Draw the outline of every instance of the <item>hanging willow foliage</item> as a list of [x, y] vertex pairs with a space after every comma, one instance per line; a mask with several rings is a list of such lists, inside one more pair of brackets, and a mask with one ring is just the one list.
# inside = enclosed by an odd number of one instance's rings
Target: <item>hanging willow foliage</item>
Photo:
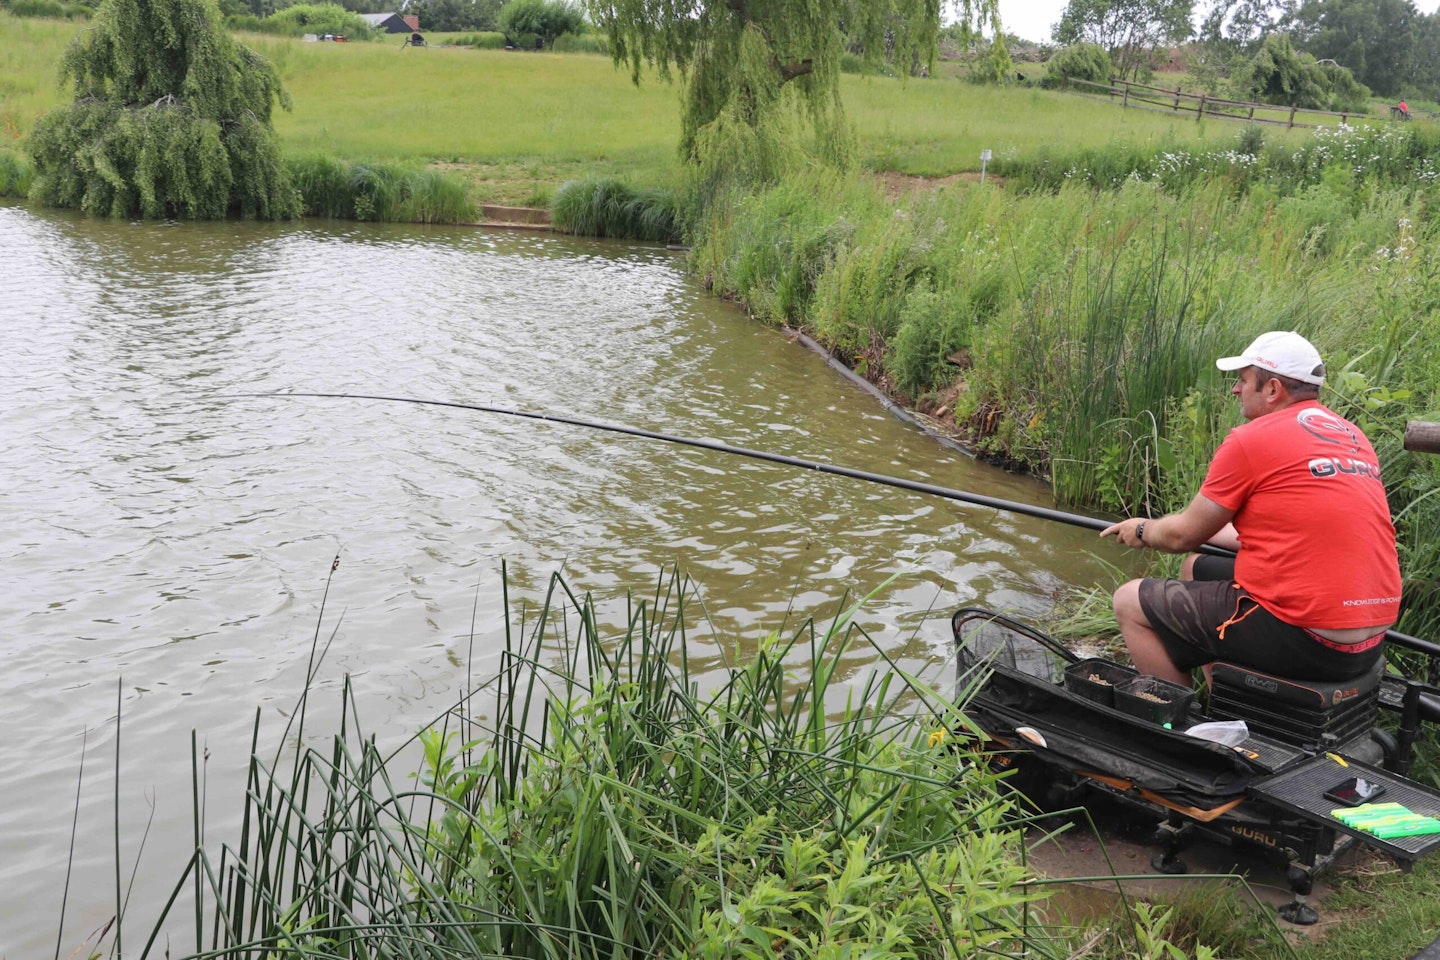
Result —
[[[839, 93], [840, 55], [847, 50], [858, 52], [872, 69], [888, 61], [905, 74], [933, 66], [943, 0], [698, 0], [680, 5], [670, 0], [588, 0], [589, 13], [607, 36], [614, 63], [627, 65], [638, 84], [643, 65], [655, 66], [663, 80], [678, 72], [685, 86], [680, 149], [693, 162], [705, 162], [707, 151], [732, 134], [757, 142], [773, 155], [776, 151], [763, 133], [774, 114], [790, 105], [809, 115], [821, 156], [842, 164], [850, 155], [853, 137], [844, 115]], [[953, 10], [966, 31], [989, 25], [998, 33], [998, 0], [957, 0]]]
[[299, 195], [281, 162], [270, 116], [274, 102], [290, 107], [277, 72], [268, 60], [230, 38], [215, 0], [104, 0], [91, 25], [70, 45], [61, 63], [61, 81], [74, 85], [75, 101], [39, 119], [26, 146], [37, 169], [30, 196], [42, 202], [109, 216], [220, 218], [233, 211], [247, 218], [282, 219], [299, 214]]

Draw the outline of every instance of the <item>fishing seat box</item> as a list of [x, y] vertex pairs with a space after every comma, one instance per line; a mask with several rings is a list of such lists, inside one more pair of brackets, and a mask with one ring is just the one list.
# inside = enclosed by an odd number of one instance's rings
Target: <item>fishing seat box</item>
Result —
[[1217, 662], [1213, 667], [1208, 715], [1217, 720], [1242, 719], [1253, 730], [1280, 740], [1312, 749], [1329, 749], [1366, 732], [1374, 723], [1377, 714], [1380, 681], [1387, 667], [1382, 657], [1369, 672], [1359, 677], [1341, 681], [1305, 681], [1279, 677], [1234, 664]]

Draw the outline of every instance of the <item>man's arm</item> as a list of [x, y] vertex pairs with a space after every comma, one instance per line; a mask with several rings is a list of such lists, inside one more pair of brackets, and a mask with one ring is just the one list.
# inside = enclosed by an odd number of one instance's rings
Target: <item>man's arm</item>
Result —
[[[1127, 519], [1112, 525], [1100, 533], [1102, 537], [1114, 536], [1119, 543], [1135, 548], [1148, 547], [1170, 553], [1185, 553], [1196, 549], [1224, 530], [1234, 516], [1234, 512], [1198, 493], [1183, 511], [1153, 519]], [[1139, 532], [1143, 525], [1143, 536]]]

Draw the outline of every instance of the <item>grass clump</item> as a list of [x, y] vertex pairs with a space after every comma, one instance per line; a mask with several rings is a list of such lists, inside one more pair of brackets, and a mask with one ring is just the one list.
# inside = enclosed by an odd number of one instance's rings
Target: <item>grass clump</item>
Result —
[[[439, 957], [790, 956], [876, 955], [923, 958], [979, 954], [1065, 957], [1071, 946], [1034, 922], [1029, 874], [1012, 854], [1018, 824], [992, 773], [953, 748], [967, 737], [965, 720], [949, 702], [901, 672], [846, 679], [842, 671], [852, 645], [869, 641], [842, 613], [824, 630], [807, 621], [786, 640], [773, 635], [703, 694], [687, 659], [687, 585], [662, 578], [649, 600], [630, 600], [620, 634], [603, 637], [595, 604], [553, 578], [543, 602], [508, 626], [498, 674], [419, 736], [425, 756], [418, 786], [399, 790], [387, 771], [392, 760], [361, 732], [347, 691], [340, 732], [328, 749], [302, 749], [288, 772], [253, 759], [240, 840], [213, 858], [200, 844], [177, 890], [196, 888], [194, 953], [215, 957], [266, 955]], [[482, 695], [494, 705], [477, 716]]]
[[482, 31], [478, 32], [450, 35], [428, 34], [432, 42], [446, 45], [468, 47], [475, 49], [500, 50], [504, 49], [506, 45], [506, 39], [504, 34], [496, 31]]
[[305, 215], [374, 221], [429, 223], [455, 223], [475, 220], [475, 205], [462, 180], [439, 171], [388, 163], [349, 163], [321, 154], [310, 154], [288, 160], [287, 168], [300, 192]]
[[30, 163], [23, 156], [0, 148], [0, 196], [13, 197], [24, 197], [28, 195], [34, 172]]
[[555, 194], [551, 204], [552, 225], [558, 230], [579, 235], [659, 242], [679, 241], [680, 235], [675, 194], [660, 188], [635, 189], [614, 178], [591, 178], [566, 182]]

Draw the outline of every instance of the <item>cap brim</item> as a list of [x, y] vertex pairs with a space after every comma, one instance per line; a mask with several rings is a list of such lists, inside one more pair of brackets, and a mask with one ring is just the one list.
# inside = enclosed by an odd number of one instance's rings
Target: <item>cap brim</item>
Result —
[[1216, 367], [1223, 371], [1231, 371], [1241, 369], [1254, 364], [1247, 357], [1236, 357], [1227, 357], [1221, 358], [1216, 361]]

